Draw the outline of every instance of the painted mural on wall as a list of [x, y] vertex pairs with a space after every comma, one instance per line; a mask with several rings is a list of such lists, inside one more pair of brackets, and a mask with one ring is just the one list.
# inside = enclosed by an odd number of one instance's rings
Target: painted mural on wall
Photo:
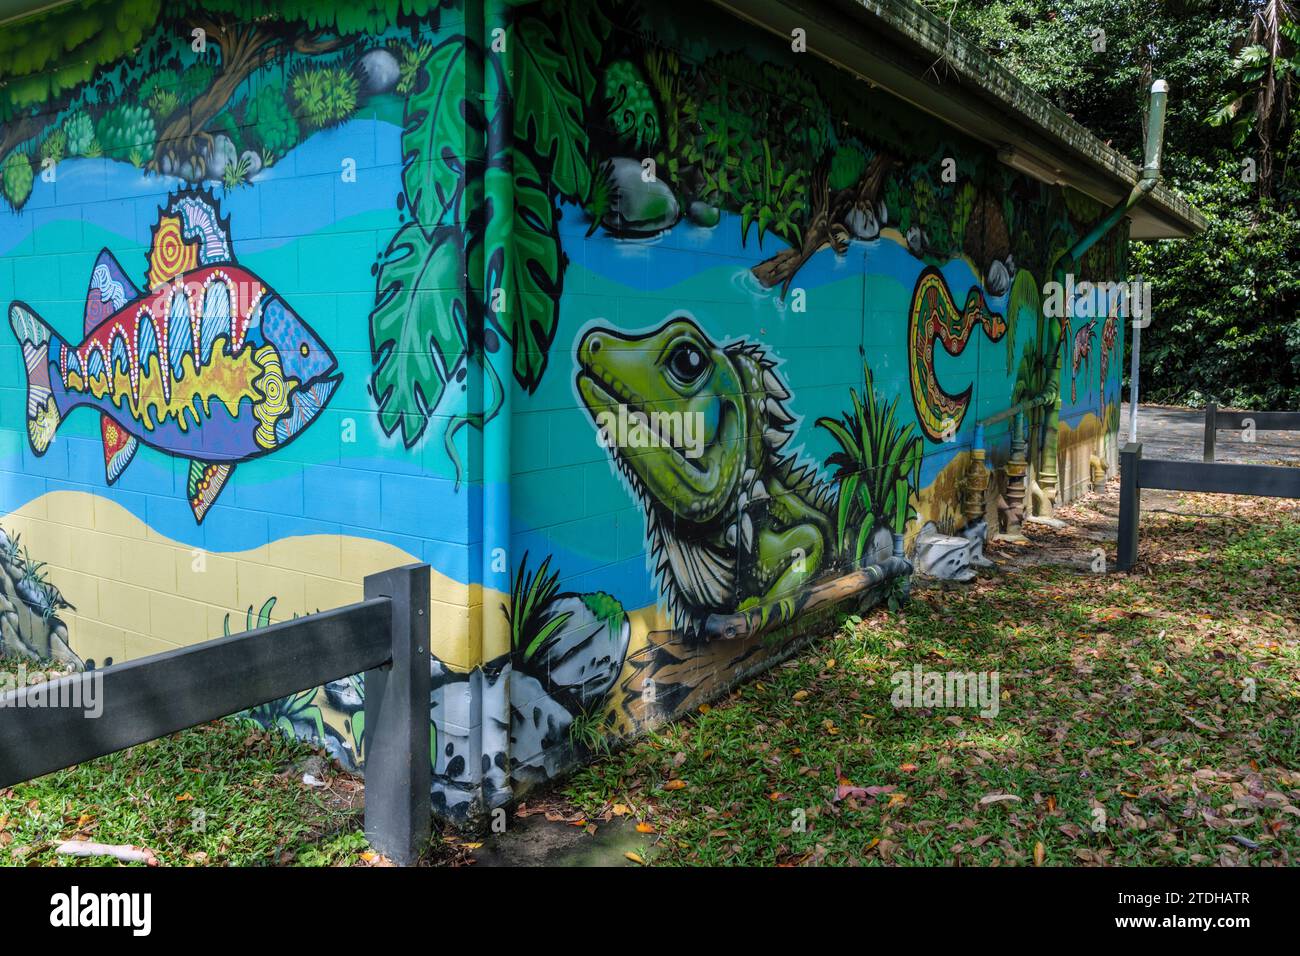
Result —
[[[453, 816], [480, 812], [617, 738], [695, 706], [784, 653], [847, 597], [881, 601], [902, 588], [894, 535], [920, 571], [964, 581], [979, 571], [986, 525], [961, 514], [957, 495], [977, 419], [1071, 381], [1063, 417], [1117, 427], [1119, 313], [1063, 321], [1044, 315], [1042, 281], [1100, 211], [1088, 198], [1017, 175], [987, 151], [719, 12], [614, 0], [509, 2], [498, 25], [473, 3], [391, 0], [365, 6], [286, 0], [268, 10], [237, 0], [81, 0], [58, 13], [0, 30], [0, 248], [25, 266], [0, 275], [10, 326], [0, 356], [14, 383], [0, 386], [0, 506], [3, 615], [26, 646], [107, 660], [255, 626], [337, 604], [368, 572], [418, 559], [433, 565], [437, 606], [430, 746], [438, 805]], [[248, 718], [317, 741], [348, 767], [365, 762], [364, 683], [355, 677], [253, 709]], [[511, 525], [488, 543], [506, 556], [495, 580], [478, 566], [471, 517], [500, 482], [510, 482]], [[1029, 462], [1053, 453], [1054, 410], [1036, 406], [1025, 423]], [[1082, 273], [1122, 276], [1122, 237], [1085, 255]], [[502, 638], [471, 658], [471, 615], [490, 616]], [[511, 428], [512, 471], [484, 458], [488, 438]], [[704, 423], [690, 436], [663, 434], [654, 413]], [[1006, 431], [988, 436], [995, 470], [1010, 452]], [[52, 561], [44, 567], [17, 551], [18, 532]]]
[[84, 341], [70, 346], [22, 301], [10, 304], [9, 316], [27, 371], [27, 431], [32, 450], [39, 457], [46, 452], [61, 422], [77, 407], [100, 411], [107, 484], [115, 484], [142, 444], [188, 461], [186, 496], [199, 523], [224, 489], [237, 463], [281, 450], [317, 418], [338, 385], [335, 357], [278, 294], [234, 260], [228, 225], [209, 194], [182, 191], [172, 197], [158, 218], [148, 256], [147, 293], [141, 293], [107, 248], [95, 260], [86, 299]]
[[811, 598], [810, 585], [831, 570], [890, 556], [893, 529], [902, 530], [909, 516], [920, 463], [920, 442], [893, 425], [893, 407], [880, 408], [871, 392], [866, 407], [854, 392], [852, 414], [816, 423], [832, 431], [842, 448], [826, 465], [839, 463], [838, 482], [823, 482], [817, 470], [782, 452], [794, 436], [795, 419], [784, 404], [792, 395], [762, 346], [742, 341], [719, 348], [690, 317], [679, 316], [646, 334], [628, 334], [599, 327], [587, 330], [578, 347], [577, 392], [598, 428], [610, 428], [622, 407], [631, 407], [638, 416], [667, 414], [681, 420], [693, 415], [706, 424], [698, 453], [689, 457], [668, 441], [632, 439], [622, 447], [608, 435], [602, 440], [645, 512], [650, 555], [675, 626], [685, 634], [705, 638], [722, 634], [726, 627], [715, 616], [745, 615], [747, 632], [788, 623]]
[[0, 655], [24, 657], [43, 662], [52, 661], [82, 669], [85, 665], [70, 648], [68, 628], [59, 615], [65, 610], [75, 610], [49, 578], [45, 563], [34, 559], [21, 543], [21, 535], [9, 532], [0, 526]]

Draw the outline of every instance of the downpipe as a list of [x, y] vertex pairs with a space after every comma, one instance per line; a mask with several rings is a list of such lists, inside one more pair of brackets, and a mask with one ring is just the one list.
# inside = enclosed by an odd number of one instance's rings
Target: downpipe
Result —
[[[471, 442], [478, 440], [481, 489], [480, 602], [469, 611], [478, 624], [480, 659], [492, 650], [511, 646], [508, 624], [496, 603], [486, 600], [490, 589], [509, 595], [513, 565], [511, 550], [511, 457], [513, 356], [511, 342], [501, 331], [517, 311], [517, 302], [498, 302], [482, 241], [473, 243], [465, 264], [469, 297], [481, 303], [480, 360], [477, 364], [476, 401], [480, 428], [465, 430]], [[472, 144], [480, 154], [467, 160], [467, 178], [477, 180], [477, 189], [483, 200], [470, 226], [486, 232], [489, 213], [503, 218], [497, 227], [508, 245], [516, 208], [513, 176], [486, 177], [487, 162], [493, 156], [510, 155], [513, 148], [512, 108], [509, 90], [493, 91], [488, 72], [493, 68], [491, 46], [492, 30], [507, 28], [509, 11], [506, 0], [474, 0], [466, 5], [466, 42], [479, 46], [479, 56], [465, 56], [466, 91], [480, 100], [484, 110], [491, 110], [494, 91], [506, 97], [502, 122], [489, 123]], [[509, 729], [511, 725], [508, 682], [501, 693], [487, 693], [490, 677], [480, 669], [480, 681], [472, 692], [481, 697], [480, 754], [510, 753]], [[481, 814], [486, 814], [514, 798], [509, 773], [485, 771], [480, 783]], [[494, 316], [492, 309], [502, 305], [504, 315]], [[488, 421], [488, 410], [496, 402], [495, 415]], [[500, 68], [506, 74], [510, 65], [505, 61]], [[495, 678], [509, 682], [508, 673]]]
[[[1165, 80], [1157, 80], [1152, 85], [1150, 93], [1143, 167], [1139, 178], [1126, 197], [1100, 218], [1088, 232], [1058, 260], [1053, 270], [1053, 279], [1061, 289], [1066, 289], [1066, 277], [1073, 273], [1082, 257], [1155, 189], [1161, 178], [1161, 158], [1168, 85]], [[1070, 347], [1068, 332], [1072, 303], [1065, 302], [1065, 313], [1060, 320], [1059, 342], [1047, 389], [1032, 401], [1048, 406], [1048, 411], [1036, 480], [1043, 497], [1034, 496], [1036, 508], [1040, 500], [1046, 505], [1048, 517], [1058, 497], [1058, 457], [1059, 425], [1061, 406], [1061, 377], [1065, 355]]]

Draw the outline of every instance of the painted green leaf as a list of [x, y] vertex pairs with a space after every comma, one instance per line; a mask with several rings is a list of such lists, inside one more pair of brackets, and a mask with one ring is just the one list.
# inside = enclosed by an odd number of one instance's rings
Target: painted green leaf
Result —
[[572, 617], [572, 612], [565, 612], [548, 621], [538, 630], [536, 635], [525, 650], [524, 655], [525, 660], [529, 659]]
[[583, 102], [590, 103], [595, 99], [599, 80], [597, 69], [611, 26], [608, 18], [595, 0], [548, 0], [543, 9], [556, 20], [560, 48], [565, 51], [570, 61], [570, 75]]
[[[845, 534], [851, 512], [852, 512], [860, 479], [858, 474], [849, 474], [845, 478], [839, 492], [837, 512], [837, 534], [836, 539], [842, 549], [845, 545], [846, 539]], [[829, 423], [838, 427], [837, 423], [831, 422]]]
[[467, 45], [464, 37], [453, 37], [436, 48], [419, 71], [423, 76], [407, 102], [403, 149], [406, 162], [402, 179], [412, 215], [427, 229], [450, 222], [463, 223], [466, 219], [463, 201], [466, 157], [471, 139], [463, 110], [467, 107], [465, 92]]
[[553, 199], [528, 155], [517, 151], [514, 156], [514, 215], [502, 215], [492, 206], [492, 198], [508, 188], [512, 171], [495, 165], [487, 170], [487, 207], [486, 250], [489, 290], [501, 289], [502, 311], [487, 310], [488, 318], [513, 345], [514, 374], [521, 385], [530, 390], [536, 387], [545, 368], [548, 351], [557, 329], [564, 262]]
[[371, 314], [371, 346], [376, 365], [372, 383], [382, 428], [390, 436], [400, 425], [404, 442], [409, 448], [423, 433], [432, 409], [438, 404], [446, 384], [465, 363], [467, 350], [462, 233], [448, 225], [427, 232], [416, 222], [407, 222], [391, 240], [379, 268], [376, 305]]
[[550, 24], [533, 17], [525, 17], [510, 27], [507, 48], [513, 51], [515, 133], [517, 141], [528, 143], [549, 171], [550, 180], [559, 195], [577, 201], [585, 200], [590, 186], [590, 170], [586, 157], [587, 137], [580, 80], [575, 74], [575, 66], [556, 31]]

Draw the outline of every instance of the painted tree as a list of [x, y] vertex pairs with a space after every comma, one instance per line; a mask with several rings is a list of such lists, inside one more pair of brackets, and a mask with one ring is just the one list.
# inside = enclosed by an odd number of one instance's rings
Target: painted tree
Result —
[[129, 56], [157, 22], [161, 0], [79, 0], [55, 15], [32, 19], [0, 30], [0, 163], [7, 161], [12, 151], [40, 135], [54, 116], [102, 69]]
[[15, 160], [10, 153], [41, 135], [78, 97], [102, 104], [121, 94], [145, 40], [162, 40], [171, 49], [191, 47], [208, 55], [213, 67], [202, 71], [189, 70], [180, 79], [199, 83], [191, 95], [155, 101], [171, 104], [158, 119], [159, 131], [143, 149], [149, 170], [159, 172], [170, 154], [174, 170], [185, 160], [193, 176], [202, 176], [214, 134], [209, 127], [256, 70], [293, 54], [318, 55], [341, 49], [359, 37], [381, 33], [401, 22], [413, 22], [438, 10], [440, 0], [379, 0], [359, 7], [334, 0], [284, 0], [271, 18], [257, 0], [182, 0], [163, 7], [160, 0], [80, 0], [70, 6], [5, 30], [0, 36], [0, 158], [10, 183], [22, 183], [30, 172], [30, 150]]
[[[221, 65], [191, 103], [180, 103], [164, 121], [149, 168], [157, 172], [168, 149], [176, 156], [203, 156], [204, 150], [195, 149], [196, 142], [209, 139], [208, 124], [223, 110], [238, 89], [258, 69], [291, 53], [314, 55], [335, 51], [363, 35], [379, 34], [397, 24], [399, 19], [420, 17], [438, 10], [440, 0], [377, 0], [363, 5], [334, 0], [286, 0], [276, 5], [274, 18], [267, 18], [265, 4], [259, 0], [187, 0], [183, 4], [169, 5], [168, 20], [190, 43], [201, 39], [205, 47], [216, 47]], [[193, 30], [203, 31], [196, 39]]]

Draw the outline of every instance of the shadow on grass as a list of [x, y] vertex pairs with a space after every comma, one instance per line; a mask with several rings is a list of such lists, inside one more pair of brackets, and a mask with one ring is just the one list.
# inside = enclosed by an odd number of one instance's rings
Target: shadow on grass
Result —
[[[718, 864], [1290, 864], [1300, 846], [1300, 727], [1297, 723], [1300, 513], [1274, 502], [1251, 513], [1196, 495], [1195, 510], [1223, 509], [1222, 518], [1144, 517], [1142, 574], [1091, 574], [1050, 566], [985, 577], [966, 590], [923, 586], [899, 615], [877, 609], [701, 713], [662, 729], [619, 754], [579, 771], [564, 792], [593, 815], [618, 801], [655, 829], [660, 862]], [[892, 707], [893, 676], [919, 665], [926, 671], [997, 674], [999, 695], [997, 716], [981, 718], [973, 707]]]

